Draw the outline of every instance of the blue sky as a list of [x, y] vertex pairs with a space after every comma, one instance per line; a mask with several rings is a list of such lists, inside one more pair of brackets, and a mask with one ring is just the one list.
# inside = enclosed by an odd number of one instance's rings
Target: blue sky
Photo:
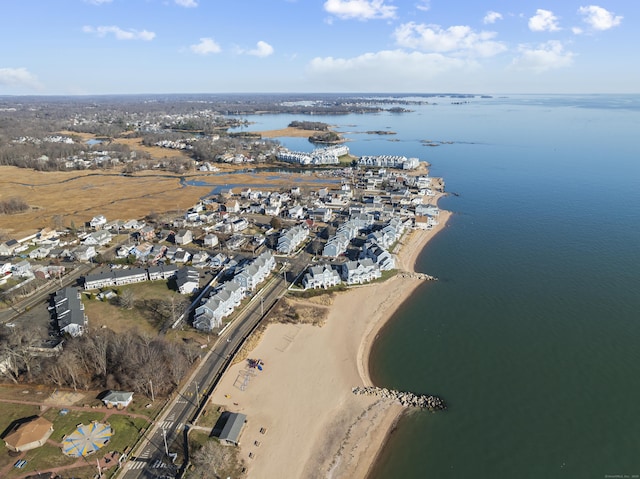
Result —
[[637, 48], [640, 43], [640, 1], [634, 0], [310, 0], [3, 0], [0, 9], [0, 95], [32, 94], [43, 95], [147, 93], [326, 92], [591, 93], [639, 93], [640, 71]]

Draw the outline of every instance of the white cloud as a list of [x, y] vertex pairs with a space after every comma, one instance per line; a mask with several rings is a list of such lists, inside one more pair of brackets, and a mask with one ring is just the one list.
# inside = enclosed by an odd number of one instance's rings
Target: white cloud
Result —
[[417, 9], [422, 11], [426, 11], [430, 10], [431, 6], [430, 4], [430, 0], [421, 0], [416, 6]]
[[22, 87], [34, 90], [40, 90], [42, 86], [36, 77], [25, 68], [0, 68], [0, 86], [17, 87]]
[[325, 11], [342, 19], [356, 19], [361, 20], [380, 19], [395, 18], [395, 14], [397, 7], [384, 4], [384, 0], [327, 0], [324, 4]]
[[255, 49], [247, 51], [247, 54], [256, 56], [261, 57], [266, 57], [271, 55], [274, 51], [273, 47], [269, 44], [263, 41], [258, 41]]
[[200, 42], [196, 44], [190, 46], [191, 51], [197, 54], [204, 55], [221, 52], [221, 47], [211, 38], [206, 37], [204, 38], [200, 38]]
[[583, 33], [583, 32], [582, 28], [578, 27], [572, 27], [572, 33], [576, 34], [574, 35], [579, 35]]
[[198, 6], [198, 3], [194, 0], [175, 0], [175, 3], [180, 6], [187, 8], [194, 8]]
[[355, 91], [418, 91], [427, 88], [425, 81], [438, 77], [451, 71], [473, 68], [474, 64], [459, 58], [453, 58], [437, 53], [407, 52], [403, 50], [388, 50], [372, 53], [366, 53], [357, 57], [349, 58], [318, 57], [313, 59], [308, 66], [307, 71], [308, 81], [312, 84], [334, 84], [344, 91], [350, 90]]
[[503, 19], [503, 15], [501, 13], [493, 11], [488, 11], [484, 18], [483, 19], [483, 23], [486, 24], [492, 24], [496, 22], [497, 20], [501, 20]]
[[451, 26], [445, 30], [438, 25], [428, 25], [409, 22], [398, 27], [394, 33], [397, 44], [402, 47], [415, 49], [429, 52], [446, 52], [474, 54], [483, 57], [493, 56], [506, 50], [504, 44], [494, 40], [496, 32], [475, 32], [468, 26]]
[[528, 25], [530, 30], [538, 32], [547, 31], [557, 31], [560, 29], [557, 22], [558, 18], [551, 11], [542, 9], [537, 9], [535, 15], [529, 19]]
[[616, 16], [612, 13], [601, 7], [593, 5], [588, 6], [581, 6], [577, 12], [584, 16], [583, 21], [592, 27], [593, 29], [602, 31], [607, 30], [619, 25], [624, 17], [620, 16]]
[[156, 35], [156, 33], [145, 30], [140, 31], [132, 29], [128, 30], [124, 30], [116, 26], [100, 26], [96, 27], [88, 26], [83, 26], [83, 32], [91, 34], [94, 34], [99, 37], [104, 37], [109, 34], [113, 34], [117, 40], [137, 40], [150, 41], [154, 39]]
[[565, 50], [563, 45], [558, 41], [549, 41], [534, 47], [523, 45], [519, 45], [519, 56], [514, 59], [511, 66], [516, 69], [521, 70], [528, 70], [537, 73], [542, 73], [549, 70], [566, 67], [572, 65], [574, 54]]
[[85, 2], [91, 4], [96, 5], [100, 5], [113, 2], [111, 1], [113, 0], [85, 0]]

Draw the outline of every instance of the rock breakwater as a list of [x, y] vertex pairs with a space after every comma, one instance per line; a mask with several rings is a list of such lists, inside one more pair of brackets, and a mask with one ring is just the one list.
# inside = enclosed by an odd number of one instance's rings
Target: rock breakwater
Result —
[[446, 410], [446, 404], [442, 399], [436, 396], [426, 395], [419, 395], [409, 392], [405, 392], [376, 387], [353, 387], [352, 392], [356, 395], [368, 395], [396, 401], [404, 407], [409, 407], [427, 409], [431, 411], [442, 410]]

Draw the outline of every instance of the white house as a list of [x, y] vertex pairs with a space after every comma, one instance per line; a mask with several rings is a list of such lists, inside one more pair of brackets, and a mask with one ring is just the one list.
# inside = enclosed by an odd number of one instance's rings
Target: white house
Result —
[[182, 267], [176, 274], [176, 283], [178, 287], [178, 291], [182, 294], [190, 294], [196, 291], [199, 287], [199, 273], [196, 269], [188, 267]]
[[16, 276], [21, 277], [29, 277], [33, 276], [32, 268], [30, 263], [26, 260], [24, 260], [19, 262], [12, 266], [12, 271]]
[[77, 260], [82, 261], [89, 261], [98, 254], [95, 249], [94, 245], [81, 245], [73, 250], [73, 254]]
[[103, 403], [109, 408], [116, 407], [117, 409], [121, 409], [128, 406], [132, 402], [133, 396], [133, 392], [129, 392], [110, 390], [102, 399]]
[[322, 288], [326, 289], [337, 285], [341, 283], [341, 279], [339, 273], [328, 264], [323, 264], [321, 265], [316, 265], [309, 268], [307, 273], [304, 276], [302, 281], [305, 289], [315, 289]]
[[209, 299], [196, 309], [194, 323], [194, 327], [199, 330], [208, 331], [221, 327], [223, 318], [229, 316], [240, 303], [244, 295], [245, 289], [239, 284], [232, 281], [223, 284]]
[[175, 241], [175, 244], [181, 245], [185, 245], [191, 243], [193, 239], [192, 233], [190, 230], [182, 229], [177, 232], [174, 237]]
[[274, 258], [270, 251], [267, 250], [261, 254], [234, 276], [233, 281], [239, 284], [248, 291], [253, 291], [261, 282], [265, 280], [270, 273], [275, 267], [276, 263]]
[[381, 277], [381, 272], [377, 265], [369, 257], [358, 261], [350, 261], [346, 262], [341, 265], [341, 278], [348, 284], [363, 284]]
[[92, 218], [89, 223], [91, 227], [97, 230], [102, 228], [103, 226], [107, 224], [107, 220], [105, 216], [103, 215], [99, 215]]
[[100, 230], [93, 232], [86, 237], [83, 242], [84, 245], [101, 246], [108, 244], [112, 238], [112, 234], [107, 230]]
[[216, 234], [210, 233], [204, 237], [204, 245], [212, 248], [218, 245], [219, 243], [219, 239]]

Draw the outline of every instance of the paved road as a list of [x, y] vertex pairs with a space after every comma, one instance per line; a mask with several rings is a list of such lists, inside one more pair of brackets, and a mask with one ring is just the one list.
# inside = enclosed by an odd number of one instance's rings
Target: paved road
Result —
[[194, 417], [200, 405], [206, 401], [239, 346], [260, 321], [263, 316], [285, 291], [287, 284], [282, 276], [273, 279], [259, 292], [255, 294], [251, 302], [240, 314], [233, 324], [217, 341], [176, 397], [167, 407], [164, 412], [145, 436], [134, 452], [132, 459], [126, 463], [118, 477], [122, 479], [148, 479], [166, 477], [174, 477], [178, 472], [167, 455], [166, 443], [169, 447]]

